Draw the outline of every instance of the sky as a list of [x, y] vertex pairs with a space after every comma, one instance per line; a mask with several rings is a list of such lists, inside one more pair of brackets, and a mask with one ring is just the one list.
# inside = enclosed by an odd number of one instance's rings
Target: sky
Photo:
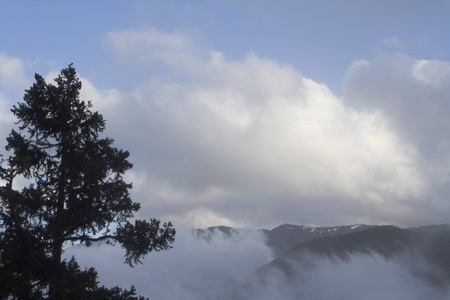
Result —
[[115, 147], [130, 151], [133, 168], [125, 177], [133, 183], [132, 198], [143, 206], [136, 217], [172, 221], [175, 228], [223, 225], [244, 228], [273, 228], [284, 223], [324, 226], [359, 224], [391, 224], [405, 227], [449, 223], [450, 161], [450, 43], [450, 1], [231, 1], [4, 1], [0, 2], [0, 138], [0, 151], [4, 152], [5, 139], [16, 121], [8, 109], [23, 98], [24, 90], [32, 85], [35, 73], [45, 76], [50, 83], [64, 67], [73, 63], [82, 81], [82, 100], [92, 100], [93, 106], [107, 119], [105, 135], [115, 139]]

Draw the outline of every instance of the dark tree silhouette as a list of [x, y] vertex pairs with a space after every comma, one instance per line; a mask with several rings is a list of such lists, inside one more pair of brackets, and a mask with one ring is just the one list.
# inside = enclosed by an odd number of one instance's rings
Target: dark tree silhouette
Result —
[[[82, 85], [72, 64], [61, 71], [54, 84], [47, 83], [41, 75], [35, 74], [36, 82], [25, 92], [24, 101], [14, 106], [11, 110], [18, 119], [19, 132], [12, 130], [7, 140], [6, 150], [12, 154], [1, 162], [0, 175], [5, 184], [0, 189], [0, 281], [0, 286], [5, 287], [0, 294], [0, 298], [11, 296], [22, 299], [83, 299], [107, 297], [114, 299], [114, 295], [126, 299], [134, 294], [134, 287], [129, 291], [117, 288], [109, 290], [97, 287], [96, 272], [92, 269], [81, 271], [73, 258], [70, 262], [62, 260], [63, 246], [69, 242], [90, 245], [94, 242], [103, 240], [111, 244], [119, 243], [125, 250], [125, 262], [131, 265], [138, 263], [149, 252], [169, 249], [174, 240], [175, 232], [170, 222], [162, 224], [157, 219], [129, 221], [141, 205], [132, 201], [129, 194], [132, 185], [123, 181], [123, 174], [133, 166], [128, 160], [129, 153], [112, 146], [114, 140], [98, 135], [105, 129], [105, 121], [100, 113], [91, 111], [92, 104], [80, 100], [79, 93]], [[29, 179], [30, 184], [19, 191], [14, 189], [13, 181], [18, 175]]]

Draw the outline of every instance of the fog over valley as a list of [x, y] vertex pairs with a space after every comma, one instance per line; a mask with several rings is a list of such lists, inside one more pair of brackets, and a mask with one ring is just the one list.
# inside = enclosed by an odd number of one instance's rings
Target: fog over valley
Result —
[[[448, 299], [450, 276], [450, 226], [440, 226], [436, 229], [422, 228], [425, 233], [441, 232], [438, 245], [429, 235], [426, 239], [430, 247], [440, 247], [434, 251], [443, 255], [430, 256], [425, 251], [419, 250], [413, 242], [409, 244], [406, 237], [411, 230], [392, 227], [374, 227], [358, 229], [358, 225], [327, 228], [313, 228], [286, 224], [270, 230], [249, 230], [218, 227], [200, 231], [187, 228], [179, 228], [173, 250], [160, 253], [144, 261], [144, 265], [140, 265], [132, 269], [122, 264], [123, 256], [120, 248], [96, 245], [89, 248], [75, 247], [67, 249], [65, 256], [76, 255], [82, 266], [93, 266], [98, 270], [100, 278], [108, 278], [101, 283], [113, 286], [120, 284], [124, 286], [136, 285], [138, 292], [154, 299], [332, 299]], [[297, 236], [297, 241], [306, 236], [327, 246], [327, 252], [320, 250], [322, 246], [312, 245], [310, 250], [300, 251], [293, 249], [283, 252], [276, 259], [277, 248], [293, 241], [292, 236]], [[314, 237], [307, 235], [306, 231], [323, 231]], [[365, 244], [371, 241], [366, 249], [358, 247], [359, 239]], [[353, 237], [353, 244], [341, 237], [349, 236]], [[333, 237], [338, 240], [328, 240], [319, 236]], [[275, 242], [268, 243], [269, 234]], [[369, 230], [381, 229], [380, 233]], [[413, 229], [413, 234], [422, 231]], [[380, 239], [372, 237], [378, 234]], [[393, 229], [394, 235], [388, 234]]]

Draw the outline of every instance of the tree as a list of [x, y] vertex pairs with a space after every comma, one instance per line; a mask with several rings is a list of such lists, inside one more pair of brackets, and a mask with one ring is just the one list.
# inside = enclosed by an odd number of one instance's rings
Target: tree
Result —
[[[132, 185], [124, 181], [123, 174], [133, 166], [128, 160], [129, 152], [114, 148], [112, 139], [99, 137], [105, 127], [105, 121], [100, 113], [91, 111], [92, 103], [79, 100], [81, 83], [72, 64], [61, 71], [54, 84], [46, 82], [42, 76], [36, 74], [34, 84], [25, 92], [24, 101], [13, 106], [11, 110], [18, 119], [19, 132], [12, 130], [7, 140], [6, 150], [12, 155], [5, 159], [1, 158], [0, 177], [5, 184], [0, 189], [0, 286], [8, 286], [4, 295], [24, 299], [80, 299], [84, 297], [72, 297], [74, 284], [69, 281], [85, 279], [84, 287], [111, 297], [134, 292], [133, 288], [129, 291], [100, 289], [96, 285], [96, 272], [92, 270], [81, 271], [74, 260], [68, 262], [62, 259], [63, 247], [66, 243], [79, 243], [88, 246], [97, 241], [105, 241], [110, 244], [119, 243], [125, 250], [125, 262], [131, 265], [139, 263], [148, 252], [170, 249], [174, 240], [175, 230], [170, 222], [162, 224], [157, 219], [129, 221], [140, 208], [140, 204], [132, 201], [129, 194]], [[13, 181], [19, 175], [29, 180], [30, 184], [19, 191], [14, 189]]]

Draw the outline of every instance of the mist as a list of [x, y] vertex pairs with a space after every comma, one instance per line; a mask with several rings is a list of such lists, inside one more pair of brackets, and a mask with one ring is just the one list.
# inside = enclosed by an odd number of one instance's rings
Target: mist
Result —
[[208, 241], [192, 234], [192, 230], [187, 228], [177, 228], [176, 240], [171, 250], [155, 253], [150, 253], [143, 262], [143, 265], [138, 265], [132, 268], [124, 264], [124, 253], [120, 246], [113, 247], [105, 245], [86, 247], [77, 246], [67, 249], [65, 256], [75, 255], [81, 267], [87, 267], [94, 266], [98, 272], [100, 283], [109, 286], [118, 285], [125, 288], [135, 285], [139, 294], [143, 295], [152, 299], [221, 299], [222, 295], [232, 286], [249, 278], [254, 270], [272, 259], [271, 250], [265, 245], [261, 235], [252, 233], [235, 234], [230, 237], [226, 237], [220, 232], [215, 232]]
[[377, 254], [356, 254], [344, 260], [336, 257], [323, 257], [313, 256], [308, 258], [308, 263], [291, 262], [296, 274], [288, 277], [283, 271], [273, 269], [261, 279], [252, 282], [251, 290], [239, 299], [333, 299], [337, 300], [378, 299], [448, 299], [449, 295], [447, 288], [435, 281], [437, 271], [418, 257], [412, 257], [407, 254], [389, 260]]
[[257, 232], [241, 230], [228, 236], [217, 230], [206, 239], [195, 235], [190, 228], [179, 228], [173, 250], [156, 253], [150, 253], [142, 263], [132, 268], [124, 263], [123, 250], [118, 246], [113, 247], [102, 244], [89, 247], [75, 246], [68, 248], [65, 254], [66, 259], [75, 255], [81, 267], [95, 267], [98, 272], [100, 285], [128, 287], [135, 285], [139, 294], [152, 299], [243, 299], [313, 299], [318, 300], [333, 299], [338, 300], [369, 299], [447, 299], [450, 295], [447, 287], [436, 280], [439, 276], [437, 269], [427, 263], [418, 256], [410, 253], [387, 259], [375, 253], [352, 255], [344, 260], [336, 257], [321, 257], [308, 254], [302, 262], [289, 261], [296, 273], [288, 275], [281, 270], [273, 268], [264, 273], [257, 269], [267, 264], [274, 258], [271, 249], [265, 245], [264, 237]]

